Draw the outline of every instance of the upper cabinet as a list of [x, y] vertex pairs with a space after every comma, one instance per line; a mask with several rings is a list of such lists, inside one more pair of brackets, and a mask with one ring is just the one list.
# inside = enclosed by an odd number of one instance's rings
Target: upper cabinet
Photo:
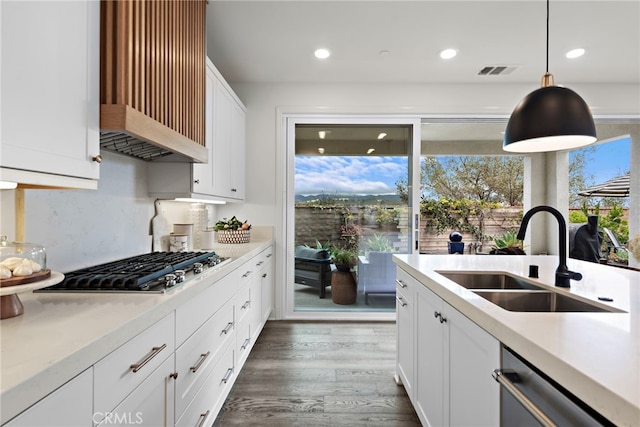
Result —
[[96, 188], [99, 175], [99, 17], [100, 2], [93, 0], [83, 1], [0, 1], [1, 31], [1, 93], [0, 140], [2, 147], [0, 155], [0, 180], [19, 182], [24, 184], [76, 188]]
[[152, 197], [163, 198], [187, 198], [212, 199], [233, 202], [242, 201], [245, 197], [245, 164], [246, 128], [245, 107], [226, 82], [214, 65], [207, 58], [205, 117], [205, 140], [208, 151], [208, 162], [191, 164], [161, 161], [149, 163], [149, 192]]

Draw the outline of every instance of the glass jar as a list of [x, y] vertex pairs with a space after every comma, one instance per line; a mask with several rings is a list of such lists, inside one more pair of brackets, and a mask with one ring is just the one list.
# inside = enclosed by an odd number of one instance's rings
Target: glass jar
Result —
[[39, 245], [23, 242], [9, 242], [3, 234], [0, 238], [0, 265], [1, 269], [0, 278], [5, 279], [12, 277], [27, 276], [45, 271], [46, 269], [46, 252], [44, 247]]

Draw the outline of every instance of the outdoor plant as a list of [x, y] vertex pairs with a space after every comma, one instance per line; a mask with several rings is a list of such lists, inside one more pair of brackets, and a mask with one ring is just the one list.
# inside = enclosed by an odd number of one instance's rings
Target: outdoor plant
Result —
[[357, 261], [357, 257], [355, 252], [351, 250], [343, 248], [337, 248], [332, 251], [331, 259], [332, 261], [340, 271], [348, 271], [352, 267], [356, 265]]
[[375, 234], [368, 238], [366, 242], [367, 247], [370, 252], [395, 252], [395, 249], [392, 245], [389, 239], [383, 234]]
[[501, 236], [493, 237], [494, 244], [490, 253], [493, 254], [504, 254], [519, 255], [523, 255], [526, 253], [522, 250], [521, 242], [517, 237], [516, 233], [512, 231], [507, 231]]

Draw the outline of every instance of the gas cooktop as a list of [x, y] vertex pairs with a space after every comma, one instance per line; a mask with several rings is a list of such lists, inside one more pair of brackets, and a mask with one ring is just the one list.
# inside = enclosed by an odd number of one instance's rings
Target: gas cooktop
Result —
[[155, 252], [127, 258], [66, 273], [63, 281], [55, 285], [35, 291], [38, 292], [139, 292], [162, 293], [211, 268], [219, 265], [230, 259], [218, 256], [215, 252]]

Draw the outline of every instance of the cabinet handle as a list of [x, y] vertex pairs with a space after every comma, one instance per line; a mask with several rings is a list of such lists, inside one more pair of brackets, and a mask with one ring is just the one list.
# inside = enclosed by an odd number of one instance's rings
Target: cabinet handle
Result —
[[505, 372], [500, 369], [495, 369], [492, 374], [493, 378], [513, 396], [530, 414], [534, 416], [539, 423], [544, 426], [556, 426], [556, 424], [533, 402], [512, 383], [521, 381], [520, 380], [516, 372]]
[[232, 193], [233, 192], [237, 192], [237, 189], [235, 188], [231, 188]]
[[246, 301], [241, 307], [241, 309], [245, 309], [249, 307], [250, 305], [250, 301]]
[[173, 379], [177, 379], [179, 374], [177, 373], [179, 372], [174, 372], [170, 374], [169, 373], [169, 377]]
[[402, 288], [407, 288], [407, 285], [401, 280], [396, 279], [396, 283]]
[[222, 380], [222, 382], [226, 384], [230, 378], [233, 373], [233, 368], [229, 368], [226, 373]]
[[102, 159], [101, 155], [98, 154], [98, 155], [92, 157], [92, 160], [97, 163], [101, 163], [103, 159]]
[[441, 324], [447, 322], [447, 318], [445, 317], [443, 317], [440, 313], [440, 322]]
[[434, 311], [434, 316], [435, 318], [439, 318], [439, 320], [441, 324], [446, 322], [447, 321], [446, 317], [443, 317], [441, 312]]
[[268, 258], [269, 258], [273, 255], [270, 253], [265, 256]]
[[267, 273], [264, 273], [262, 276], [262, 278], [266, 278], [267, 277]]
[[246, 349], [248, 346], [250, 342], [250, 341], [247, 337], [243, 343], [243, 345], [241, 347], [242, 350]]
[[434, 317], [437, 318], [440, 316], [442, 315], [438, 312], [436, 311], [434, 311], [434, 312]]
[[396, 299], [399, 304], [403, 307], [404, 307], [408, 304], [400, 297], [396, 296]]
[[200, 182], [200, 180], [199, 179], [195, 179], [194, 182], [195, 184], [199, 184]]
[[203, 427], [206, 420], [207, 419], [210, 412], [210, 410], [207, 410], [206, 413], [201, 414], [200, 417], [201, 420], [199, 424], [198, 423], [198, 427]]
[[165, 348], [166, 348], [166, 344], [161, 345], [163, 346], [156, 347], [152, 347], [151, 351], [143, 360], [138, 363], [130, 365], [132, 372], [136, 373]]
[[242, 276], [243, 278], [248, 277], [251, 273], [250, 269], [249, 271], [248, 271]]
[[263, 264], [263, 261], [261, 261], [257, 263], [256, 266], [259, 266]]
[[222, 330], [222, 334], [227, 334], [233, 327], [233, 322], [229, 322], [226, 327]]
[[210, 351], [206, 352], [208, 353], [202, 354], [201, 354], [199, 359], [195, 366], [193, 366], [190, 368], [191, 372], [195, 373], [201, 366], [206, 359], [210, 354]]

